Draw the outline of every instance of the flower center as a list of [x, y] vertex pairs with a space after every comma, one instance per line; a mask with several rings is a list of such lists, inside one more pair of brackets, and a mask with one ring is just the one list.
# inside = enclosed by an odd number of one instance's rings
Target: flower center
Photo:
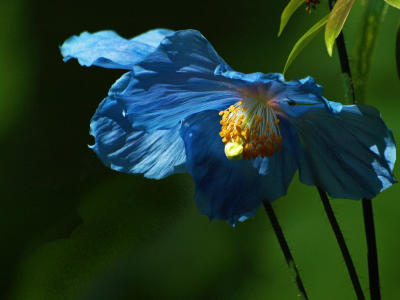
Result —
[[238, 160], [242, 158], [250, 160], [259, 156], [263, 158], [272, 156], [276, 152], [280, 152], [282, 145], [282, 136], [280, 135], [279, 120], [273, 110], [263, 99], [257, 97], [253, 97], [242, 100], [218, 114], [223, 117], [220, 123], [222, 126], [220, 134], [225, 145], [225, 152], [229, 160]]

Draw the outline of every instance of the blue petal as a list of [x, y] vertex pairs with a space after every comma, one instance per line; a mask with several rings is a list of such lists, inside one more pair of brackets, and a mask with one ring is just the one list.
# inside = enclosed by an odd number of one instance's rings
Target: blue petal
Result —
[[307, 77], [300, 80], [296, 79], [283, 85], [275, 84], [271, 90], [277, 97], [272, 102], [279, 105], [284, 111], [288, 115], [292, 117], [297, 118], [303, 115], [311, 109], [321, 108], [325, 107], [331, 114], [339, 114], [343, 106], [340, 103], [327, 101], [322, 95], [323, 87], [315, 83], [314, 79], [311, 77]]
[[94, 65], [106, 68], [127, 69], [132, 69], [133, 65], [150, 53], [157, 47], [165, 36], [173, 34], [174, 31], [163, 29], [155, 29], [143, 34], [129, 40], [123, 38], [113, 31], [102, 31], [92, 34], [84, 31], [80, 36], [73, 36], [66, 41], [60, 48], [65, 62], [72, 58], [77, 58], [80, 64], [84, 66], [89, 66]]
[[198, 31], [190, 30], [177, 32], [163, 40], [158, 48], [134, 67], [134, 79], [123, 93], [116, 95], [116, 98], [136, 128], [148, 131], [165, 128], [170, 128], [174, 126], [181, 120], [192, 114], [206, 110], [224, 110], [232, 104], [241, 100], [242, 89], [230, 83], [230, 80], [222, 76], [215, 76], [214, 71], [219, 64], [224, 63], [209, 43]]
[[299, 167], [300, 181], [305, 184], [319, 187], [328, 192], [331, 197], [336, 198], [354, 199], [356, 200], [364, 198], [370, 199], [396, 182], [392, 173], [393, 168], [396, 157], [394, 137], [381, 118], [379, 111], [370, 106], [362, 105], [343, 106], [340, 113], [336, 115], [324, 107], [314, 106], [305, 114], [298, 118], [284, 118], [298, 134], [298, 143], [292, 147], [297, 151], [296, 155]]
[[313, 77], [307, 77], [301, 80], [297, 79], [290, 82], [286, 82], [282, 74], [273, 73], [267, 74], [259, 73], [244, 74], [239, 72], [233, 71], [230, 67], [225, 64], [220, 64], [215, 71], [215, 75], [220, 75], [230, 79], [233, 84], [239, 87], [243, 87], [243, 91], [248, 91], [249, 94], [260, 95], [269, 101], [271, 105], [280, 106], [280, 110], [284, 111], [286, 115], [293, 117], [298, 117], [306, 113], [312, 106], [317, 105], [320, 107], [325, 107], [334, 114], [338, 114], [342, 108], [342, 104], [328, 101], [322, 97], [323, 87], [315, 83]]
[[236, 84], [241, 86], [250, 83], [268, 83], [272, 81], [278, 81], [282, 83], [285, 83], [283, 75], [278, 73], [272, 73], [266, 74], [259, 72], [248, 74], [237, 72], [232, 69], [226, 64], [220, 64], [216, 69], [214, 73], [216, 75], [220, 75], [234, 80], [238, 80]]
[[294, 156], [284, 148], [281, 153], [275, 153], [273, 157], [263, 159], [260, 157], [254, 160], [229, 161], [224, 154], [224, 145], [219, 135], [220, 127], [220, 117], [216, 111], [205, 111], [184, 120], [181, 131], [181, 136], [185, 142], [186, 154], [186, 168], [193, 177], [196, 185], [196, 192], [195, 196], [197, 205], [200, 212], [207, 215], [213, 220], [225, 220], [234, 225], [239, 221], [243, 220], [254, 215], [262, 200], [273, 201], [285, 194], [297, 168]]
[[185, 153], [184, 144], [179, 134], [180, 124], [168, 130], [159, 130], [149, 133], [135, 130], [129, 120], [123, 114], [122, 108], [118, 104], [113, 98], [113, 93], [122, 91], [127, 85], [131, 79], [132, 73], [127, 73], [113, 85], [108, 96], [100, 105], [91, 121], [91, 128], [90, 133], [95, 137], [96, 141], [92, 148], [105, 165], [117, 171], [129, 173], [142, 174], [148, 178], [160, 179], [175, 173], [186, 171], [184, 167], [185, 159]]

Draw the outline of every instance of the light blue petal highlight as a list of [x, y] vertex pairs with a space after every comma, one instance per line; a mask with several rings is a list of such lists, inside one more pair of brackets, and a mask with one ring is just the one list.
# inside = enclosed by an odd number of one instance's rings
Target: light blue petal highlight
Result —
[[74, 58], [78, 59], [79, 63], [84, 66], [90, 66], [94, 65], [106, 68], [119, 69], [126, 69], [131, 70], [134, 64], [141, 60], [158, 46], [163, 38], [174, 33], [174, 31], [163, 29], [155, 29], [138, 36], [129, 40], [123, 38], [113, 31], [102, 31], [92, 34], [84, 31], [80, 36], [73, 36], [66, 41], [60, 48], [65, 61]]
[[246, 160], [232, 161], [226, 158], [224, 151], [224, 145], [219, 135], [220, 128], [218, 111], [205, 111], [184, 120], [181, 131], [181, 135], [185, 143], [187, 160], [186, 168], [193, 177], [196, 185], [195, 199], [200, 212], [209, 216], [211, 220], [225, 220], [234, 226], [238, 221], [253, 217], [262, 200], [273, 201], [285, 194], [297, 168], [295, 157], [285, 149], [280, 153], [276, 153], [270, 158], [259, 158], [250, 161]]
[[95, 138], [95, 144], [91, 147], [106, 166], [118, 171], [123, 172], [142, 175], [148, 178], [160, 179], [175, 173], [181, 172], [185, 172], [184, 164], [186, 159], [184, 144], [179, 134], [180, 124], [168, 130], [159, 130], [148, 133], [142, 131], [138, 131], [133, 128], [128, 118], [124, 116], [121, 108], [113, 98], [113, 93], [123, 90], [126, 86], [131, 78], [132, 73], [127, 73], [119, 80], [114, 84], [110, 91], [110, 96], [105, 99], [100, 105], [91, 121], [91, 128], [90, 132]]
[[115, 96], [135, 127], [147, 131], [171, 128], [183, 119], [193, 114], [206, 110], [222, 110], [241, 100], [243, 92], [241, 88], [232, 84], [229, 80], [222, 76], [215, 76], [214, 72], [217, 66], [224, 62], [218, 55], [209, 43], [199, 32], [191, 30], [177, 32], [163, 40], [158, 48], [134, 67], [134, 78], [126, 90]]
[[392, 173], [396, 156], [395, 143], [392, 133], [381, 119], [379, 111], [368, 105], [353, 105], [351, 106], [343, 106], [341, 112], [337, 114], [330, 112], [325, 108], [317, 106], [313, 107], [305, 114], [298, 118], [286, 118], [286, 120], [298, 134], [299, 142], [294, 147], [298, 161], [300, 181], [305, 184], [319, 187], [328, 192], [331, 197], [357, 200], [364, 198], [371, 199], [396, 182]]

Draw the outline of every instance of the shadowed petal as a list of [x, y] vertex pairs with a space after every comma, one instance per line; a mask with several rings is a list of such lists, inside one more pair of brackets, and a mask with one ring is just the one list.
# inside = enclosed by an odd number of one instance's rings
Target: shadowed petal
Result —
[[220, 117], [216, 111], [206, 111], [184, 120], [181, 131], [182, 138], [185, 142], [187, 160], [186, 168], [193, 177], [196, 184], [196, 192], [195, 196], [197, 205], [200, 212], [207, 215], [213, 220], [225, 220], [233, 225], [249, 217], [253, 217], [262, 200], [274, 201], [285, 194], [296, 170], [296, 162], [294, 156], [285, 149], [280, 153], [275, 153], [273, 157], [263, 159], [259, 157], [252, 161], [245, 160], [231, 161], [224, 155], [224, 144], [219, 136], [220, 126], [219, 122]]
[[115, 83], [110, 91], [111, 96], [107, 97], [100, 105], [91, 121], [91, 128], [90, 133], [94, 136], [96, 140], [95, 144], [91, 147], [96, 153], [105, 165], [115, 170], [128, 173], [141, 174], [148, 178], [160, 179], [175, 173], [186, 171], [184, 167], [185, 159], [185, 153], [184, 144], [179, 134], [180, 124], [168, 130], [159, 130], [148, 133], [141, 131], [134, 130], [128, 118], [125, 117], [121, 108], [116, 101], [112, 99], [112, 93], [123, 90], [126, 86], [131, 78], [131, 73], [127, 73], [119, 80]]
[[142, 59], [156, 48], [165, 36], [173, 34], [174, 31], [163, 29], [156, 29], [145, 33], [129, 40], [123, 38], [113, 31], [102, 31], [92, 34], [84, 31], [80, 36], [73, 36], [66, 41], [60, 48], [65, 62], [72, 58], [77, 58], [80, 64], [84, 66], [89, 66], [94, 65], [106, 68], [127, 69], [132, 69], [133, 65]]
[[319, 187], [325, 190], [332, 198], [359, 199], [365, 198], [371, 199], [385, 189], [391, 186], [395, 181], [392, 171], [396, 157], [394, 137], [381, 118], [379, 111], [370, 106], [364, 105], [344, 106], [339, 114], [333, 114], [327, 109], [323, 107], [313, 107], [305, 114], [298, 118], [285, 118], [298, 134], [299, 140], [298, 145], [292, 148], [297, 149], [296, 155], [299, 165], [300, 179], [302, 183]]

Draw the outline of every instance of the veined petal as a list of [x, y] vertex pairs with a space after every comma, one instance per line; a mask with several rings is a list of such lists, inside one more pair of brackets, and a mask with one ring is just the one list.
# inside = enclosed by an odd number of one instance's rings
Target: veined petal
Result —
[[192, 30], [179, 31], [163, 40], [158, 48], [134, 67], [134, 78], [126, 90], [120, 94], [116, 95], [116, 98], [135, 127], [142, 130], [151, 131], [157, 129], [165, 129], [173, 127], [181, 120], [192, 114], [206, 110], [221, 110], [240, 100], [243, 89], [232, 84], [229, 79], [222, 76], [215, 76], [214, 72], [217, 66], [224, 62], [215, 51], [209, 43], [199, 32]]
[[144, 58], [145, 56], [154, 51], [164, 37], [173, 34], [174, 31], [163, 29], [155, 29], [133, 38], [129, 40], [123, 38], [113, 31], [102, 31], [92, 34], [84, 31], [80, 36], [73, 36], [64, 42], [60, 48], [65, 62], [72, 58], [77, 58], [80, 64], [84, 66], [89, 66], [94, 65], [106, 68], [127, 69], [132, 69], [133, 65]]
[[168, 130], [156, 130], [151, 133], [135, 130], [132, 126], [128, 118], [123, 115], [122, 109], [113, 98], [112, 93], [122, 91], [127, 85], [131, 78], [131, 72], [128, 72], [114, 84], [110, 91], [110, 96], [105, 99], [100, 105], [91, 121], [91, 128], [90, 133], [95, 137], [96, 141], [92, 148], [105, 165], [115, 170], [128, 173], [141, 174], [148, 178], [160, 179], [175, 173], [186, 171], [184, 166], [185, 160], [185, 153], [184, 144], [179, 134], [180, 124]]
[[311, 77], [307, 77], [303, 79], [296, 79], [283, 85], [275, 84], [271, 92], [276, 95], [272, 102], [278, 104], [280, 108], [275, 106], [276, 110], [283, 109], [286, 114], [292, 117], [297, 118], [301, 116], [311, 109], [311, 107], [317, 108], [317, 107], [321, 108], [325, 107], [331, 114], [339, 114], [342, 108], [342, 104], [326, 100], [322, 95], [323, 87], [315, 83], [314, 79]]
[[273, 201], [285, 194], [297, 168], [294, 156], [284, 148], [281, 153], [276, 153], [271, 157], [263, 159], [259, 157], [250, 161], [246, 160], [232, 161], [227, 158], [224, 152], [224, 146], [218, 134], [220, 127], [219, 121], [221, 117], [214, 111], [206, 111], [192, 116], [184, 120], [181, 130], [181, 135], [185, 143], [186, 153], [186, 168], [193, 177], [196, 185], [196, 192], [195, 196], [197, 205], [200, 212], [209, 216], [211, 220], [226, 220], [232, 225], [254, 215], [262, 200]]
[[396, 182], [392, 172], [396, 157], [394, 137], [381, 118], [379, 111], [369, 105], [343, 106], [341, 112], [335, 115], [325, 107], [314, 106], [306, 113], [298, 118], [285, 117], [299, 136], [298, 144], [292, 148], [297, 150], [296, 156], [298, 160], [300, 179], [302, 183], [323, 188], [332, 198], [359, 199], [365, 198], [370, 199]]

